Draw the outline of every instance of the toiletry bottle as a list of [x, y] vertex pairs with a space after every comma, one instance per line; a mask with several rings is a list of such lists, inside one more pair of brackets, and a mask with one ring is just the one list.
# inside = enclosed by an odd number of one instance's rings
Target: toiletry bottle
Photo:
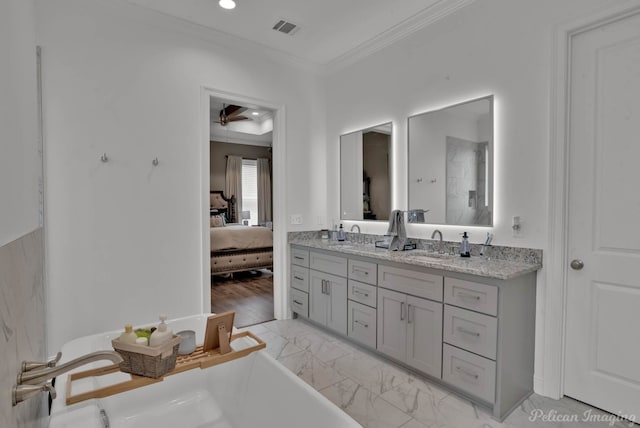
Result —
[[331, 231], [331, 239], [332, 241], [336, 241], [338, 239], [338, 235], [337, 226], [334, 222], [332, 233]]
[[135, 332], [133, 332], [131, 324], [126, 324], [125, 327], [125, 331], [120, 335], [118, 340], [121, 342], [126, 343], [130, 343], [135, 344], [136, 342], [137, 336]]
[[340, 241], [345, 241], [345, 233], [343, 228], [343, 224], [340, 224], [340, 226], [338, 232], [337, 240]]
[[159, 318], [161, 322], [158, 326], [157, 330], [152, 333], [150, 337], [149, 345], [153, 347], [162, 345], [162, 344], [171, 339], [173, 335], [172, 331], [168, 328], [166, 323], [164, 322], [167, 318], [166, 314], [161, 314]]
[[463, 232], [462, 240], [460, 250], [460, 256], [463, 257], [470, 257], [469, 245], [467, 232]]

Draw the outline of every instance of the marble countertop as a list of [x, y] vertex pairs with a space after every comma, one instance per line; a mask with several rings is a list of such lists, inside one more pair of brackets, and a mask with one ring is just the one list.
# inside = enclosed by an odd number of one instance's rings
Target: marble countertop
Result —
[[513, 278], [542, 269], [542, 265], [538, 263], [530, 263], [518, 261], [498, 260], [480, 256], [473, 256], [469, 258], [464, 258], [457, 256], [445, 256], [441, 258], [431, 256], [425, 250], [391, 251], [381, 248], [377, 248], [372, 244], [362, 244], [351, 242], [340, 242], [313, 238], [311, 239], [292, 239], [289, 244], [312, 248], [333, 251], [349, 255], [355, 255], [385, 261], [389, 261], [448, 271], [504, 280]]

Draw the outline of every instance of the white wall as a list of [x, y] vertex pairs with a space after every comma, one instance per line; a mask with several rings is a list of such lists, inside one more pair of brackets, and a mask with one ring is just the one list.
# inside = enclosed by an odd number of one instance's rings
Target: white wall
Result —
[[[493, 228], [482, 228], [439, 226], [446, 240], [459, 240], [459, 233], [469, 229], [472, 242], [481, 242], [487, 230], [492, 230], [495, 235], [494, 244], [548, 249], [548, 199], [550, 87], [553, 30], [555, 25], [589, 12], [615, 4], [613, 0], [549, 0], [533, 1], [494, 0], [476, 2], [399, 42], [349, 67], [331, 72], [327, 78], [327, 105], [331, 106], [327, 114], [328, 187], [330, 195], [337, 195], [339, 187], [337, 168], [339, 135], [356, 128], [364, 128], [371, 124], [393, 121], [395, 139], [394, 208], [407, 208], [407, 116], [491, 94], [495, 95], [495, 215]], [[536, 390], [542, 390], [544, 340], [542, 336], [544, 312], [545, 274], [543, 269], [538, 276], [536, 359]], [[416, 237], [429, 237], [435, 226], [407, 225], [408, 235]], [[522, 232], [520, 237], [512, 237], [511, 216], [522, 216]], [[382, 233], [386, 230], [386, 223], [367, 223], [362, 226], [363, 231]], [[329, 201], [330, 215], [338, 215], [338, 198], [333, 196]]]
[[27, 1], [9, 0], [0, 3], [0, 78], [0, 198], [0, 247], [38, 228], [38, 182], [41, 166], [38, 156], [36, 117], [36, 59], [34, 6], [32, 0]]
[[[326, 197], [323, 100], [314, 74], [253, 47], [224, 48], [207, 30], [115, 0], [41, 0], [37, 2], [38, 40], [43, 47], [47, 185], [49, 348], [52, 353], [70, 338], [119, 327], [126, 322], [140, 323], [155, 319], [160, 311], [174, 317], [202, 312], [202, 181], [209, 176], [201, 171], [201, 90], [202, 86], [264, 100], [286, 108], [286, 148], [286, 172], [286, 214], [301, 213], [305, 221], [298, 230], [317, 228], [318, 212], [323, 218]], [[99, 157], [106, 152], [111, 161], [102, 164]], [[160, 163], [155, 169], [150, 161], [157, 156]]]

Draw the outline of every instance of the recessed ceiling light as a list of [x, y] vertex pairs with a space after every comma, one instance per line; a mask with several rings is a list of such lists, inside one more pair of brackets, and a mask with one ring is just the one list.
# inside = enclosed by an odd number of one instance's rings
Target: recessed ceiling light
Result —
[[253, 111], [251, 114], [255, 116], [258, 116], [260, 113], [256, 111]]
[[234, 0], [219, 0], [219, 6], [225, 9], [234, 9], [236, 6], [236, 4]]

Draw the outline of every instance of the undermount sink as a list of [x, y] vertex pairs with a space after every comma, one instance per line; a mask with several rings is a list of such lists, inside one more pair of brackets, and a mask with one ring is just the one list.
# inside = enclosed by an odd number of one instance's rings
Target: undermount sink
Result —
[[454, 254], [442, 253], [424, 250], [413, 250], [409, 251], [407, 255], [411, 257], [418, 257], [422, 258], [423, 257], [427, 258], [440, 259], [452, 259], [458, 256]]

